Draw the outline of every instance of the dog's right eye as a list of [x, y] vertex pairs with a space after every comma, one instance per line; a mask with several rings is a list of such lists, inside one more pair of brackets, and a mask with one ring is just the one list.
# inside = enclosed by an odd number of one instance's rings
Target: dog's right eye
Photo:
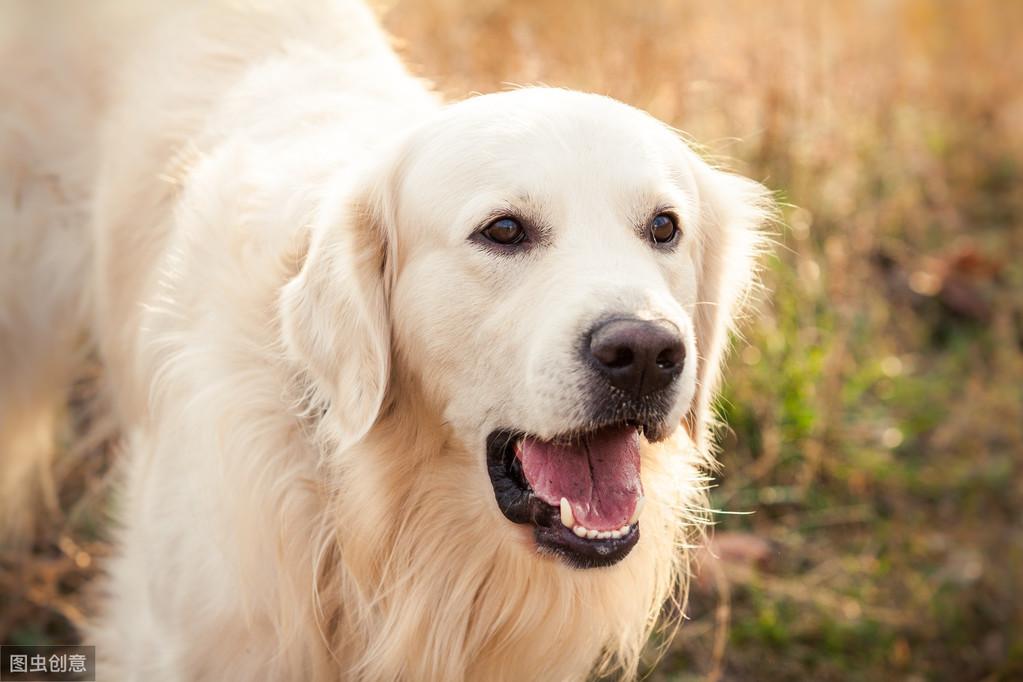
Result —
[[493, 242], [502, 245], [514, 245], [522, 242], [526, 238], [526, 233], [523, 227], [517, 220], [507, 217], [502, 217], [493, 221], [480, 231], [484, 237]]

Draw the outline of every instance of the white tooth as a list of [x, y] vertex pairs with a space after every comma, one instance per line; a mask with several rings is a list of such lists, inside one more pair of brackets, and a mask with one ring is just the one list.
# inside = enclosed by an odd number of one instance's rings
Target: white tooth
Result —
[[608, 539], [610, 536], [610, 532], [606, 531], [602, 531], [598, 533], [598, 538], [601, 539]]
[[632, 525], [638, 522], [641, 513], [645, 504], [645, 496], [641, 496], [638, 500], [633, 514], [630, 520], [628, 525]]
[[628, 533], [630, 526], [631, 525], [627, 524], [622, 526], [622, 527], [617, 530], [621, 537]]
[[617, 539], [623, 536], [619, 528], [610, 533], [610, 537]]
[[598, 531], [590, 529], [586, 529], [586, 537], [589, 539], [594, 539], [598, 536]]
[[574, 526], [573, 531], [577, 536], [582, 537], [586, 537], [588, 531], [584, 527], [580, 526]]
[[575, 524], [574, 515], [570, 503], [566, 498], [562, 497], [560, 501], [560, 514], [563, 525], [569, 528], [574, 528]]

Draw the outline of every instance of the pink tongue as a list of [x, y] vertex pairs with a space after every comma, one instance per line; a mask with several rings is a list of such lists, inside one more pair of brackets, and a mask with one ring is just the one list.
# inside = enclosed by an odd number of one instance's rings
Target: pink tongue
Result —
[[640, 478], [639, 435], [636, 428], [606, 428], [588, 436], [582, 441], [569, 444], [545, 442], [527, 437], [523, 439], [518, 453], [525, 477], [535, 493], [545, 502], [557, 508], [562, 497], [569, 500], [577, 524], [593, 530], [616, 530], [629, 522], [642, 491]]

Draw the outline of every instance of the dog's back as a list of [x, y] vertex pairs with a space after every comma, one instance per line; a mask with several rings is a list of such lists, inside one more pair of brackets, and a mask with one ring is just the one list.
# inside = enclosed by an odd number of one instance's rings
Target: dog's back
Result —
[[[293, 4], [101, 2], [84, 5], [44, 2], [5, 3], [0, 10], [0, 54], [8, 67], [0, 78], [0, 95], [5, 107], [0, 123], [0, 495], [0, 538], [24, 538], [42, 501], [51, 510], [56, 504], [50, 472], [55, 429], [68, 387], [82, 359], [98, 344], [118, 412], [127, 417], [143, 402], [142, 388], [132, 384], [135, 339], [144, 292], [153, 284], [155, 264], [170, 238], [170, 217], [184, 178], [204, 155], [240, 131], [252, 137], [279, 135], [281, 125], [300, 128], [313, 92], [341, 83], [354, 92], [384, 91], [380, 75], [390, 73], [411, 83], [366, 6], [345, 0]], [[287, 104], [298, 92], [305, 98], [289, 118]], [[288, 70], [287, 63], [308, 56], [303, 68]], [[421, 89], [405, 87], [410, 97], [424, 97]]]

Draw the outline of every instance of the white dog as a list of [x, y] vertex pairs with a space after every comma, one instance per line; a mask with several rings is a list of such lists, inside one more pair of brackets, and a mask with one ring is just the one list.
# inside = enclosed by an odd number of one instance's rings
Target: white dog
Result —
[[31, 470], [45, 468], [50, 423], [73, 371], [81, 330], [87, 326], [100, 350], [125, 438], [124, 493], [115, 509], [122, 526], [89, 642], [98, 645], [101, 680], [578, 680], [599, 669], [632, 675], [665, 600], [684, 593], [684, 546], [700, 522], [708, 413], [730, 320], [748, 285], [767, 194], [759, 184], [709, 168], [665, 124], [607, 97], [534, 87], [444, 104], [403, 68], [368, 9], [347, 0], [207, 3], [7, 5], [5, 51], [22, 61], [4, 60], [0, 258], [0, 445], [9, 518], [26, 504], [13, 490], [31, 491]]

